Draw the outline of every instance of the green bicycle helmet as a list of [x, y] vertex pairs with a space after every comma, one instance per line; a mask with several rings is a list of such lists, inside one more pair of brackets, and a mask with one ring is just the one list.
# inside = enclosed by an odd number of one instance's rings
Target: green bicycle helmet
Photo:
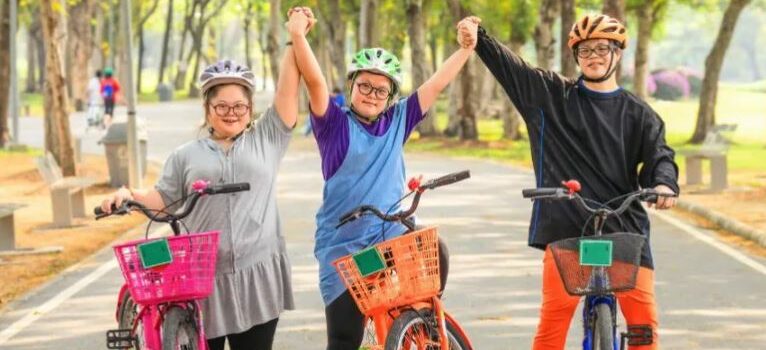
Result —
[[364, 71], [384, 75], [393, 81], [393, 89], [392, 94], [396, 94], [399, 90], [402, 80], [402, 73], [399, 59], [393, 54], [381, 48], [365, 48], [356, 53], [352, 58], [351, 65], [347, 73], [347, 79], [353, 79], [357, 73]]

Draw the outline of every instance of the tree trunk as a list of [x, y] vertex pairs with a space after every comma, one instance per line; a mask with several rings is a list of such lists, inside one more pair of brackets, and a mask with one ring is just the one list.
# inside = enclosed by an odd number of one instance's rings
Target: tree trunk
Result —
[[36, 48], [34, 36], [30, 25], [27, 29], [27, 71], [25, 87], [24, 91], [27, 93], [31, 93], [36, 91], [36, 77], [37, 73], [36, 56], [35, 48]]
[[[195, 75], [199, 71], [200, 61], [202, 58], [202, 47], [199, 45], [195, 51], [195, 55], [194, 64], [192, 71]], [[200, 92], [197, 85], [196, 79], [192, 79], [189, 85], [188, 93], [188, 97], [192, 98], [196, 98], [200, 96], [199, 94]]]
[[11, 36], [10, 29], [10, 5], [9, 1], [3, 1], [0, 4], [0, 147], [4, 147], [9, 140], [9, 133], [8, 118], [9, 106], [11, 98], [10, 93], [10, 40]]
[[[195, 12], [198, 5], [197, 1], [193, 1], [187, 0], [185, 8], [184, 24], [184, 28], [181, 35], [181, 41], [178, 53], [178, 60], [176, 76], [174, 83], [175, 89], [179, 90], [182, 89], [184, 84], [188, 67], [188, 57], [185, 61], [184, 59], [187, 37], [191, 30]], [[190, 57], [191, 53], [187, 56]]]
[[360, 48], [367, 48], [379, 45], [379, 37], [378, 28], [376, 26], [377, 9], [379, 4], [379, 0], [361, 0], [359, 20], [359, 28], [358, 30], [360, 43], [359, 41]]
[[243, 24], [245, 51], [245, 60], [246, 64], [251, 70], [254, 69], [253, 65], [251, 49], [251, 25], [254, 15], [253, 11], [254, 7], [253, 1], [249, 1], [246, 6], [245, 11], [243, 14]]
[[431, 71], [435, 72], [438, 68], [437, 63], [438, 50], [438, 46], [437, 35], [430, 35], [429, 45], [429, 49], [431, 54]]
[[[151, 7], [147, 11], [144, 15], [139, 18], [137, 31], [138, 33], [138, 41], [139, 45], [138, 60], [137, 76], [136, 85], [136, 91], [140, 96], [142, 85], [142, 74], [144, 66], [143, 64], [145, 47], [144, 33], [144, 29], [145, 25], [149, 18], [153, 15], [157, 8], [159, 4], [159, 0], [154, 0]], [[139, 13], [141, 12], [139, 6]]]
[[649, 72], [649, 47], [654, 19], [653, 17], [654, 13], [653, 8], [655, 0], [643, 2], [638, 8], [638, 29], [637, 42], [634, 66], [634, 80], [633, 92], [639, 97], [645, 101], [648, 97], [646, 86], [646, 82]]
[[573, 78], [577, 75], [576, 64], [573, 58], [572, 52], [567, 45], [568, 39], [568, 35], [576, 19], [575, 4], [576, 0], [561, 0], [560, 4], [561, 8], [560, 57], [561, 75], [568, 77]]
[[[521, 116], [499, 83], [496, 83], [498, 90], [495, 91], [497, 98], [501, 99], [503, 104], [502, 109], [501, 118], [503, 121], [503, 138], [513, 140], [518, 140], [522, 138], [522, 136], [519, 130], [521, 123]], [[518, 41], [524, 36], [512, 36], [512, 37], [509, 47], [513, 52], [520, 55], [524, 42]]]
[[558, 15], [559, 11], [559, 4], [558, 0], [541, 0], [539, 11], [539, 21], [535, 29], [534, 34], [535, 45], [537, 57], [537, 65], [540, 69], [549, 70], [552, 68], [555, 55], [555, 40], [553, 32], [553, 26]]
[[47, 56], [45, 50], [45, 43], [43, 39], [42, 26], [40, 26], [39, 36], [36, 41], [37, 64], [39, 73], [37, 77], [37, 91], [42, 91], [44, 87], [45, 83], [45, 79], [46, 63]]
[[166, 27], [164, 32], [159, 71], [158, 80], [157, 84], [159, 85], [165, 82], [165, 73], [167, 61], [167, 57], [169, 54], [169, 43], [173, 25], [173, 6], [174, 0], [168, 0], [168, 4], [166, 22]]
[[[626, 26], [627, 24], [625, 14], [626, 0], [605, 0], [603, 4], [602, 13], [603, 13], [617, 19]], [[618, 83], [621, 79], [622, 73], [622, 64], [620, 61], [615, 69], [615, 73]], [[654, 1], [648, 0], [644, 2], [652, 2]]]
[[104, 29], [105, 23], [104, 12], [101, 6], [97, 2], [93, 8], [93, 16], [95, 20], [95, 25], [93, 29], [93, 33], [90, 44], [91, 46], [91, 55], [89, 63], [89, 67], [93, 68], [93, 71], [101, 69], [104, 65], [104, 54], [102, 46], [104, 35]]
[[[331, 63], [334, 69], [334, 73], [329, 71], [327, 73], [332, 88], [338, 88], [343, 89], [346, 82], [346, 72], [347, 70], [345, 56], [347, 22], [342, 17], [342, 13], [339, 0], [329, 0], [325, 2], [327, 11], [321, 16], [329, 43], [327, 48]], [[320, 11], [326, 7], [319, 6]]]
[[[426, 53], [426, 34], [427, 28], [426, 15], [430, 6], [430, 0], [408, 0], [406, 10], [408, 26], [408, 35], [410, 40], [412, 73], [412, 87], [414, 91], [427, 80], [431, 73]], [[438, 134], [435, 122], [435, 113], [429, 112], [425, 119], [422, 120], [417, 127], [417, 130], [422, 137], [434, 136]]]
[[625, 12], [626, 4], [625, 0], [604, 0], [602, 9], [602, 13], [617, 19], [625, 25]]
[[[92, 30], [91, 21], [95, 10], [96, 2], [93, 0], [82, 0], [78, 3], [69, 9], [69, 32], [67, 45], [70, 49], [71, 57], [67, 75], [71, 84], [71, 91], [76, 111], [83, 111], [88, 101], [87, 90], [87, 85], [91, 75], [88, 69], [88, 63], [92, 55]], [[78, 63], [71, 65], [71, 61]]]
[[[213, 1], [209, 0], [195, 0], [195, 6], [199, 9], [199, 13], [193, 17], [197, 19], [196, 23], [192, 22], [190, 29], [193, 41], [193, 46], [186, 61], [190, 62], [193, 54], [196, 57], [194, 61], [194, 68], [191, 70], [195, 78], [199, 71], [200, 61], [202, 58], [202, 54], [203, 38], [206, 32], [205, 30], [210, 20], [218, 15], [228, 0], [220, 0], [211, 13], [207, 14], [206, 13], [209, 4]], [[188, 94], [189, 97], [199, 97], [199, 90], [197, 84], [196, 79], [192, 79], [189, 85]]]
[[725, 54], [729, 46], [739, 16], [744, 7], [749, 4], [752, 0], [732, 0], [729, 4], [725, 12], [720, 26], [719, 31], [713, 46], [705, 61], [705, 70], [700, 98], [700, 102], [697, 120], [694, 132], [690, 141], [692, 143], [701, 143], [710, 129], [715, 123], [715, 110], [719, 77]]
[[267, 46], [267, 51], [269, 59], [271, 75], [274, 86], [276, 89], [279, 70], [278, 64], [281, 51], [279, 41], [280, 31], [283, 16], [280, 12], [281, 4], [281, 0], [270, 0], [270, 13], [269, 30]]
[[256, 23], [256, 31], [258, 34], [258, 43], [260, 55], [261, 57], [260, 64], [262, 72], [262, 80], [261, 78], [262, 85], [261, 89], [266, 91], [267, 87], [268, 65], [265, 60], [268, 56], [267, 46], [268, 34], [266, 33], [265, 26], [267, 25], [265, 16], [264, 15], [264, 4], [261, 0], [255, 3], [256, 9], [255, 11], [257, 20]]
[[[64, 176], [75, 176], [76, 172], [69, 126], [68, 109], [68, 100], [61, 58], [61, 45], [66, 41], [66, 17], [52, 8], [53, 4], [51, 0], [41, 0], [40, 5], [43, 34], [46, 47], [46, 72], [45, 76], [46, 82], [43, 95], [45, 108], [45, 148], [52, 153], [62, 170]], [[57, 2], [60, 8], [65, 8], [62, 0], [53, 0]]]
[[[450, 119], [452, 124], [448, 125], [448, 129], [445, 134], [457, 132], [458, 136], [463, 140], [478, 140], [478, 134], [476, 120], [479, 108], [479, 99], [472, 96], [474, 92], [479, 90], [480, 83], [476, 80], [478, 69], [475, 57], [469, 60], [461, 71], [456, 79], [451, 85], [453, 85], [451, 93], [454, 98], [451, 98], [450, 105]], [[449, 0], [447, 4], [450, 10], [452, 23], [456, 23], [470, 14], [461, 4], [459, 0]], [[455, 51], [457, 47], [455, 37], [455, 33], [450, 33], [450, 42], [456, 43], [449, 46]]]
[[142, 27], [138, 27], [138, 62], [137, 66], [136, 87], [136, 92], [139, 96], [141, 94], [142, 80], [142, 74], [144, 66], [144, 61], [143, 63], [145, 47], [144, 38], [144, 31]]

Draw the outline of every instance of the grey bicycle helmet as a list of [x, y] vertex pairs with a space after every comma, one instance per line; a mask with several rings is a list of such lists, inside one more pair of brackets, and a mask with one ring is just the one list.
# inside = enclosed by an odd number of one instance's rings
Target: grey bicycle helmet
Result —
[[255, 89], [255, 77], [252, 71], [247, 66], [241, 65], [231, 60], [226, 59], [218, 62], [205, 68], [199, 78], [199, 84], [203, 97], [213, 87], [224, 84], [237, 84], [245, 87], [252, 91]]

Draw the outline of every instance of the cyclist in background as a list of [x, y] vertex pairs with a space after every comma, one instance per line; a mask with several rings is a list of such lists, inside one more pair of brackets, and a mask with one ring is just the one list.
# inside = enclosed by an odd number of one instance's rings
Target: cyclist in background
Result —
[[[579, 79], [569, 79], [552, 72], [534, 68], [479, 27], [477, 54], [502, 86], [525, 122], [529, 133], [537, 187], [557, 187], [562, 180], [575, 179], [582, 181], [582, 196], [601, 202], [641, 188], [652, 188], [663, 193], [678, 193], [678, 169], [674, 159], [674, 151], [666, 144], [664, 123], [657, 113], [644, 101], [619, 86], [614, 74], [628, 41], [625, 27], [617, 20], [605, 15], [587, 15], [578, 20], [570, 31], [568, 44], [581, 71]], [[586, 226], [593, 235], [592, 227], [586, 224], [587, 214], [578, 210], [572, 201], [536, 201], [533, 208], [528, 245], [545, 250], [541, 314], [533, 349], [564, 349], [569, 326], [580, 298], [566, 293], [550, 251], [546, 247], [551, 242], [580, 235], [580, 228]], [[643, 251], [636, 289], [616, 295], [628, 325], [648, 325], [653, 329], [654, 344], [630, 349], [657, 349], [657, 315], [654, 291], [654, 267], [650, 247], [646, 244]], [[616, 221], [607, 221], [604, 232], [626, 231], [639, 233], [649, 237], [650, 227], [647, 212], [636, 202], [623, 216], [624, 228]], [[667, 209], [674, 206], [676, 199], [659, 197], [656, 208]]]
[[112, 68], [108, 67], [103, 70], [104, 77], [101, 81], [101, 87], [100, 89], [104, 104], [104, 124], [107, 128], [112, 123], [113, 113], [117, 96], [120, 91], [120, 85], [117, 79], [113, 77], [113, 72]]

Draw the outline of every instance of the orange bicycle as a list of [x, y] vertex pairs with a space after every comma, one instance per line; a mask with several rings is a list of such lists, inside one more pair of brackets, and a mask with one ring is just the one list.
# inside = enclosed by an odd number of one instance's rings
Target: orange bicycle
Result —
[[438, 235], [436, 227], [416, 228], [412, 216], [417, 208], [421, 196], [424, 191], [451, 184], [469, 178], [471, 174], [467, 170], [431, 180], [421, 185], [419, 179], [411, 179], [408, 185], [411, 191], [401, 199], [415, 193], [410, 209], [391, 215], [385, 214], [373, 206], [361, 206], [341, 217], [339, 227], [366, 214], [372, 214], [385, 221], [401, 223], [409, 229], [404, 235], [387, 240], [356, 253], [336, 260], [334, 264], [340, 276], [360, 310], [366, 316], [368, 333], [374, 333], [374, 337], [368, 337], [362, 349], [401, 350], [434, 350], [438, 349], [469, 350], [473, 347], [466, 333], [454, 318], [446, 310], [440, 296], [440, 288]]

